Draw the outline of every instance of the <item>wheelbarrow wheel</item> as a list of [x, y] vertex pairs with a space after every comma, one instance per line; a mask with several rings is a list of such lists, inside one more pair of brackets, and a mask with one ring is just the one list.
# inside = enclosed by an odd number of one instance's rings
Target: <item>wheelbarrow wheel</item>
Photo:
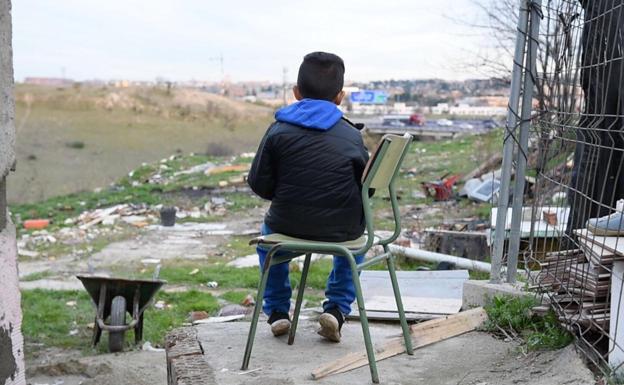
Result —
[[[126, 324], [126, 299], [122, 296], [117, 296], [113, 298], [111, 306], [111, 311], [110, 326], [122, 326]], [[118, 332], [109, 332], [109, 352], [118, 352], [123, 350], [124, 336], [125, 332], [122, 331]]]

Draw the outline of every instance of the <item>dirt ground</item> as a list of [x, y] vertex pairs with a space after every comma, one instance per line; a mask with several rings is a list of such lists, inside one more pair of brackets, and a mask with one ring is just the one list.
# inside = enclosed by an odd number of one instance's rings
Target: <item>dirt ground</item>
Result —
[[118, 385], [122, 384], [149, 385], [166, 384], [166, 370], [165, 353], [161, 351], [135, 351], [116, 354], [107, 354], [85, 357], [81, 357], [80, 352], [55, 349], [46, 349], [37, 353], [37, 357], [27, 360], [27, 383], [31, 385]]

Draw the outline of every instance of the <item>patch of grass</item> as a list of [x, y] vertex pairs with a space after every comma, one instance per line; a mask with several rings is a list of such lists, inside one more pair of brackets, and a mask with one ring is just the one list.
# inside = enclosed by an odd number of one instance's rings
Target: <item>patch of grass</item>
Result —
[[[92, 323], [94, 319], [95, 310], [87, 293], [80, 291], [53, 291], [36, 289], [36, 290], [22, 290], [22, 299], [23, 319], [22, 330], [27, 344], [41, 343], [48, 346], [77, 349], [87, 352], [97, 352], [89, 348], [93, 330], [87, 326]], [[160, 292], [155, 296], [155, 301], [163, 301], [168, 305], [163, 309], [156, 309], [151, 306], [145, 311], [144, 341], [149, 341], [156, 346], [162, 346], [166, 333], [172, 329], [181, 326], [186, 320], [190, 311], [205, 311], [210, 314], [215, 314], [219, 307], [217, 300], [211, 294], [192, 290], [187, 292], [173, 293]], [[108, 334], [104, 332], [97, 351], [102, 352], [106, 351]], [[126, 340], [129, 348], [134, 340], [133, 332], [129, 331], [126, 335]], [[76, 301], [76, 306], [67, 306], [68, 301]], [[69, 335], [72, 330], [77, 331], [76, 335]]]
[[21, 278], [20, 281], [27, 282], [31, 281], [35, 281], [47, 278], [53, 275], [54, 274], [50, 271], [41, 271], [43, 272], [38, 272], [30, 274], [27, 275]]
[[542, 317], [534, 314], [531, 309], [538, 304], [533, 297], [522, 297], [496, 296], [485, 308], [489, 317], [484, 326], [485, 330], [504, 336], [521, 338], [524, 344], [528, 350], [551, 350], [563, 348], [572, 342], [572, 337], [568, 332], [561, 328], [555, 314], [551, 312]]
[[[41, 343], [47, 346], [55, 346], [65, 348], [77, 348], [82, 349], [89, 347], [89, 339], [92, 331], [86, 325], [92, 322], [95, 312], [91, 304], [90, 298], [86, 292], [74, 291], [53, 291], [36, 289], [38, 290], [22, 290], [22, 303], [23, 317], [22, 330], [26, 343]], [[70, 301], [76, 301], [76, 306], [69, 306], [65, 304]], [[73, 336], [69, 334], [71, 330], [78, 330], [78, 334]]]
[[227, 196], [228, 201], [231, 202], [231, 206], [228, 207], [229, 211], [238, 212], [250, 209], [257, 207], [261, 205], [263, 201], [258, 197], [254, 195], [247, 193], [242, 193], [238, 192], [236, 193], [232, 193]]
[[490, 278], [490, 273], [487, 272], [470, 270], [469, 272], [469, 276], [471, 280], [485, 280]]
[[85, 148], [85, 143], [81, 141], [71, 141], [66, 143], [66, 147], [74, 149], [81, 149]]
[[[189, 263], [182, 261], [172, 261], [164, 263], [160, 271], [160, 278], [171, 284], [198, 285], [203, 285], [211, 281], [217, 281], [219, 288], [230, 289], [257, 289], [259, 282], [260, 275], [258, 267], [237, 268], [219, 264], [210, 265]], [[332, 268], [332, 260], [322, 260], [311, 263], [306, 286], [315, 289], [324, 289], [327, 278]], [[115, 274], [128, 278], [147, 278], [151, 277], [152, 272], [144, 269], [141, 265], [133, 268], [127, 268]], [[301, 274], [296, 263], [292, 262], [290, 266], [291, 287], [296, 288], [300, 281]], [[196, 268], [198, 272], [192, 275], [188, 274]]]
[[256, 250], [254, 246], [249, 245], [250, 237], [246, 236], [232, 236], [226, 245], [227, 251], [224, 253], [228, 256], [237, 257], [241, 257], [249, 255], [254, 254]]
[[254, 296], [255, 298], [255, 292], [253, 293], [250, 291], [228, 291], [220, 295], [220, 299], [221, 298], [231, 303], [235, 304], [239, 304], [250, 294]]
[[607, 378], [605, 380], [608, 385], [624, 385], [624, 374], [622, 373], [617, 373], [615, 368], [610, 368], [611, 372], [611, 375]]

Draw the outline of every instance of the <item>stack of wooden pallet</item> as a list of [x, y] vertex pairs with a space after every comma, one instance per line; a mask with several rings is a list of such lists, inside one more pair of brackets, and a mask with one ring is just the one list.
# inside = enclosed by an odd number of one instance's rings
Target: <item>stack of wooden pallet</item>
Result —
[[579, 230], [575, 230], [574, 232], [578, 239], [579, 245], [588, 258], [589, 262], [596, 266], [600, 266], [607, 267], [612, 265], [614, 261], [624, 261], [624, 237], [608, 236], [602, 236], [596, 235], [586, 229]]
[[585, 261], [585, 257], [580, 249], [573, 250], [569, 250], [547, 253], [543, 262], [540, 262], [541, 271], [538, 277], [538, 284], [542, 289], [547, 288], [551, 291], [558, 293], [564, 292], [569, 283], [569, 267], [580, 262], [581, 263]]
[[619, 237], [611, 237], [597, 236], [586, 229], [574, 230], [580, 249], [548, 254], [542, 266], [539, 283], [541, 287], [547, 287], [557, 294], [552, 297], [558, 303], [560, 320], [573, 329], [578, 325], [591, 328], [608, 329], [610, 318], [610, 305], [609, 301], [611, 272], [610, 267], [616, 260], [624, 260], [624, 237], [620, 243]]

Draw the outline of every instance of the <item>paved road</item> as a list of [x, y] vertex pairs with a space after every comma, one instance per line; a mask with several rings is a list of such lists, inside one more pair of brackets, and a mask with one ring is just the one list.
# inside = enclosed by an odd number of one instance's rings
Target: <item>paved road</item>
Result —
[[[480, 134], [489, 132], [492, 128], [486, 128], [483, 120], [453, 120], [453, 125], [449, 126], [442, 126], [437, 124], [437, 120], [426, 121], [425, 125], [419, 126], [411, 126], [407, 125], [403, 127], [399, 127], [390, 125], [384, 125], [382, 116], [381, 117], [357, 118], [350, 119], [356, 123], [363, 123], [369, 132], [380, 133], [390, 133], [411, 132], [419, 134], [432, 134], [439, 133], [445, 135], [451, 135], [459, 133], [476, 133]], [[472, 126], [472, 128], [467, 126], [468, 125]]]

